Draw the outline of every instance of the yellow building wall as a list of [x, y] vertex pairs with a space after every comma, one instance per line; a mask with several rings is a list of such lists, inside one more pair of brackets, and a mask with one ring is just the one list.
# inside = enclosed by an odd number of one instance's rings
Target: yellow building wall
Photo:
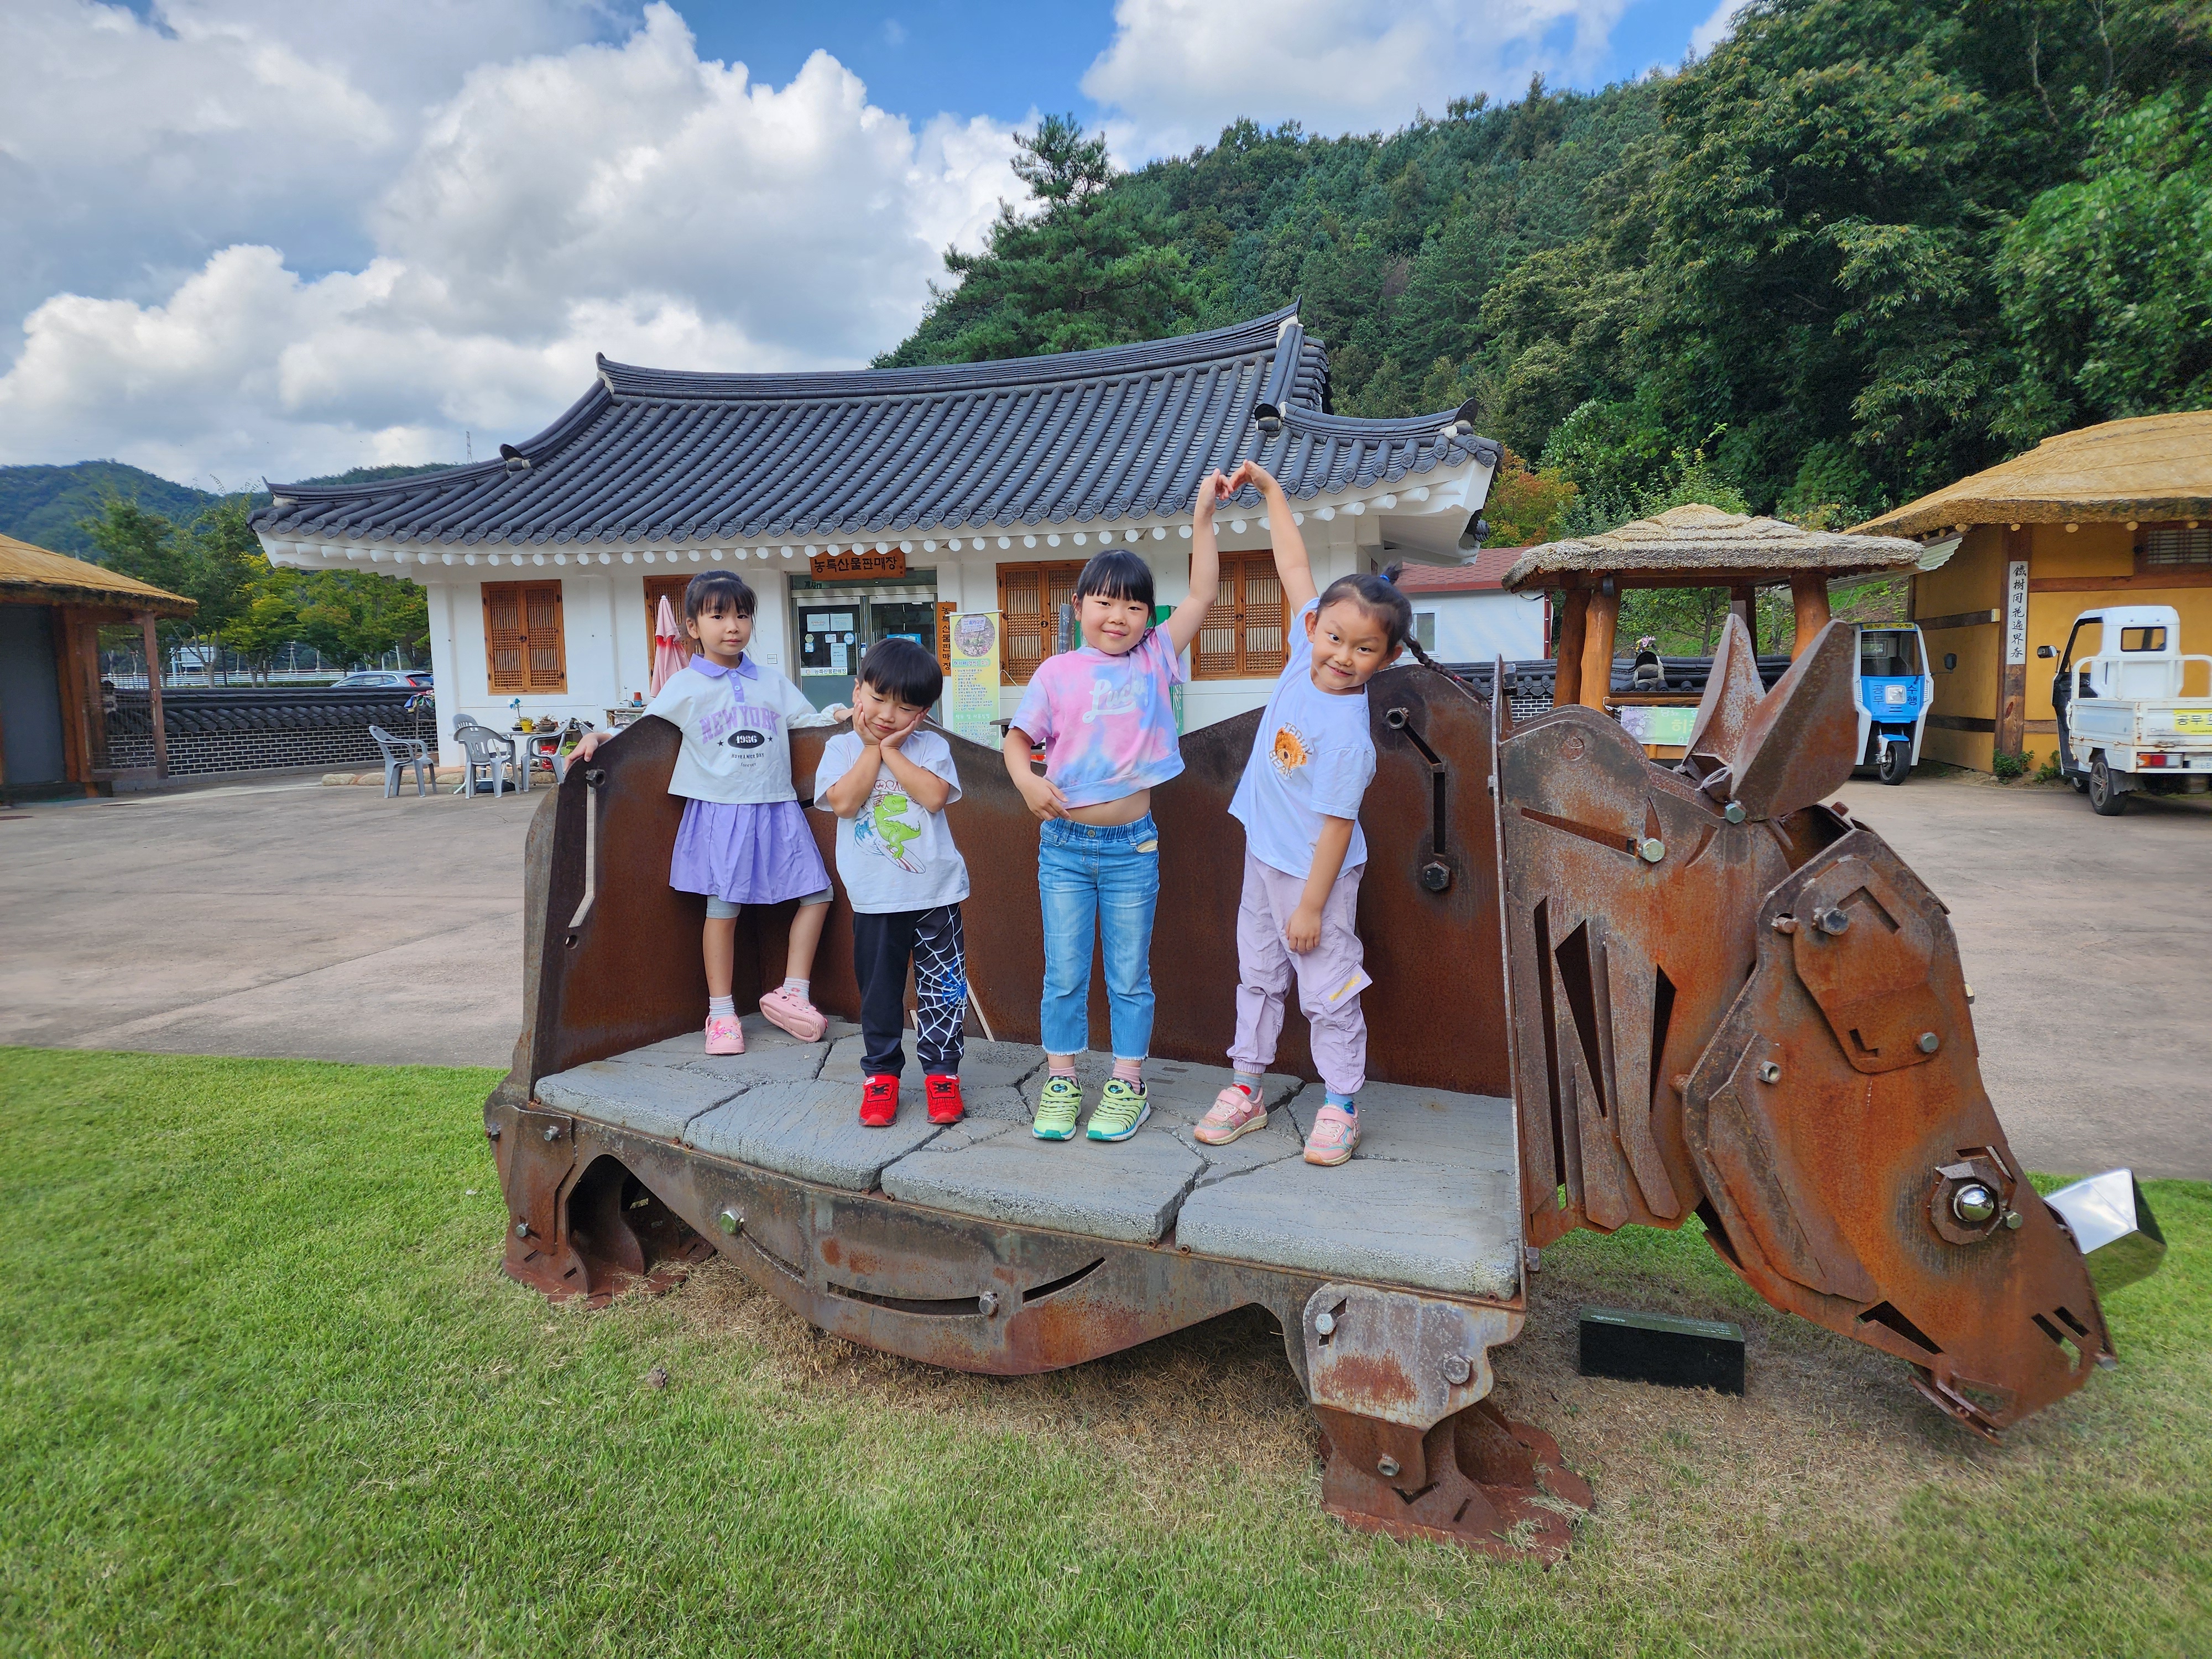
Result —
[[[1943, 716], [1993, 721], [2002, 670], [2002, 626], [1985, 624], [1925, 632], [1924, 641], [1935, 683], [1935, 695], [1921, 757], [1988, 772], [1991, 767], [1995, 740], [1991, 732], [1947, 730], [1936, 723]], [[1914, 576], [1913, 615], [1917, 617], [1938, 617], [2002, 608], [2005, 566], [2002, 526], [1971, 527], [1951, 557], [1939, 568]], [[1956, 657], [1955, 667], [1946, 667], [1946, 656]]]
[[[2057, 746], [2051, 692], [2057, 661], [2036, 655], [2043, 645], [2062, 653], [2075, 619], [2083, 612], [2118, 605], [2171, 605], [2179, 615], [2182, 650], [2212, 652], [2212, 586], [2041, 589], [2045, 580], [2132, 576], [2135, 535], [2121, 523], [2083, 523], [2070, 534], [2061, 523], [2028, 526], [2029, 595], [2023, 748], [2034, 765], [2053, 758]], [[1927, 631], [1926, 642], [1936, 689], [1923, 757], [1986, 771], [1990, 769], [1995, 745], [1994, 732], [1946, 731], [1934, 725], [1934, 717], [1948, 716], [1995, 722], [2002, 684], [2003, 631], [2001, 624]], [[1954, 555], [1941, 568], [1914, 578], [1914, 616], [1924, 619], [2004, 607], [2006, 526], [1980, 525], [1969, 530]], [[1946, 654], [1956, 656], [1956, 668], [1945, 668]]]
[[[2079, 591], [2037, 591], [2036, 583], [2045, 579], [2132, 575], [2135, 536], [2122, 524], [2083, 524], [2071, 535], [2060, 524], [2033, 526], [2030, 595], [2025, 748], [2038, 763], [2056, 754], [2057, 735], [2051, 691], [2058, 662], [2037, 657], [2037, 648], [2046, 644], [2062, 653], [2076, 618], [2085, 611], [2125, 605], [2161, 605], [2173, 606], [2180, 619], [2180, 648], [2185, 652], [2212, 652], [2212, 586], [2179, 586], [2162, 588], [2129, 586]], [[2187, 690], [2199, 691], [2193, 674]]]

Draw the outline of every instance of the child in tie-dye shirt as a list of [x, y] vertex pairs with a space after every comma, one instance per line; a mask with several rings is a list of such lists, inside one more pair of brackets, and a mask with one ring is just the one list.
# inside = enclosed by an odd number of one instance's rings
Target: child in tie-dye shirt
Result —
[[[1187, 678], [1182, 660], [1214, 600], [1219, 573], [1213, 510], [1231, 492], [1229, 481], [1217, 471], [1199, 487], [1194, 504], [1189, 595], [1156, 628], [1152, 571], [1135, 553], [1118, 549], [1091, 558], [1079, 578], [1074, 595], [1082, 647], [1048, 658], [1036, 670], [1007, 732], [1004, 752], [1013, 782], [1042, 823], [1038, 869], [1046, 949], [1041, 1030], [1049, 1064], [1032, 1128], [1039, 1139], [1072, 1139], [1083, 1104], [1075, 1060], [1088, 1044], [1088, 1000], [1094, 927], [1103, 944], [1115, 1066], [1086, 1131], [1093, 1140], [1127, 1140], [1150, 1115], [1141, 1074], [1154, 1016], [1148, 953], [1158, 887], [1158, 833], [1149, 811], [1151, 789], [1182, 771], [1171, 689]], [[1044, 774], [1033, 769], [1033, 749], [1046, 748]]]

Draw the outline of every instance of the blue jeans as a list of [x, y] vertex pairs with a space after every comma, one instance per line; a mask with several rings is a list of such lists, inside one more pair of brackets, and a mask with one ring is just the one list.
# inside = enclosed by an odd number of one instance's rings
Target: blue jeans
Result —
[[1149, 814], [1125, 825], [1097, 828], [1065, 819], [1047, 820], [1041, 827], [1038, 872], [1043, 923], [1045, 960], [1041, 1025], [1043, 1047], [1053, 1055], [1079, 1054], [1088, 1047], [1088, 1006], [1094, 923], [1103, 941], [1113, 1054], [1119, 1059], [1141, 1059], [1147, 1054], [1156, 1004], [1149, 969], [1149, 951], [1158, 890], [1158, 828]]

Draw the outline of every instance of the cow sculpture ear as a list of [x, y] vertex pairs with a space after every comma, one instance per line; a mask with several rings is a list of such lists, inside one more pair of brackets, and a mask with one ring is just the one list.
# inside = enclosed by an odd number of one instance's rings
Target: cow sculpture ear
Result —
[[1856, 754], [1857, 720], [1853, 689], [1855, 626], [1832, 621], [1764, 696], [1747, 631], [1739, 618], [1731, 614], [1723, 623], [1721, 647], [1692, 727], [1683, 769], [1710, 794], [1739, 805], [1746, 819], [1780, 818], [1814, 803], [1848, 781]]

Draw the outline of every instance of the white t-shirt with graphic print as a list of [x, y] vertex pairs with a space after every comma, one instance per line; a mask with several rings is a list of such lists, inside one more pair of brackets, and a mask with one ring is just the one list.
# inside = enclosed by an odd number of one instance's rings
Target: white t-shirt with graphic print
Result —
[[1248, 848], [1262, 864], [1296, 878], [1309, 875], [1323, 817], [1351, 818], [1354, 825], [1342, 869], [1364, 865], [1368, 851], [1357, 815], [1376, 766], [1365, 687], [1346, 695], [1325, 692], [1312, 683], [1313, 651], [1304, 622], [1318, 610], [1318, 599], [1310, 601], [1290, 626], [1290, 657], [1266, 708], [1249, 758], [1229, 810], [1245, 826]]
[[[963, 901], [970, 893], [968, 870], [941, 811], [927, 812], [908, 795], [888, 764], [879, 763], [876, 780], [856, 817], [838, 820], [835, 841], [836, 869], [855, 914], [889, 914], [924, 911]], [[950, 744], [939, 733], [918, 729], [901, 745], [901, 751], [917, 766], [945, 780], [951, 787], [945, 804], [960, 798], [961, 790]], [[826, 794], [860, 760], [865, 745], [859, 733], [846, 731], [826, 743], [816, 774], [816, 805], [826, 807]]]

